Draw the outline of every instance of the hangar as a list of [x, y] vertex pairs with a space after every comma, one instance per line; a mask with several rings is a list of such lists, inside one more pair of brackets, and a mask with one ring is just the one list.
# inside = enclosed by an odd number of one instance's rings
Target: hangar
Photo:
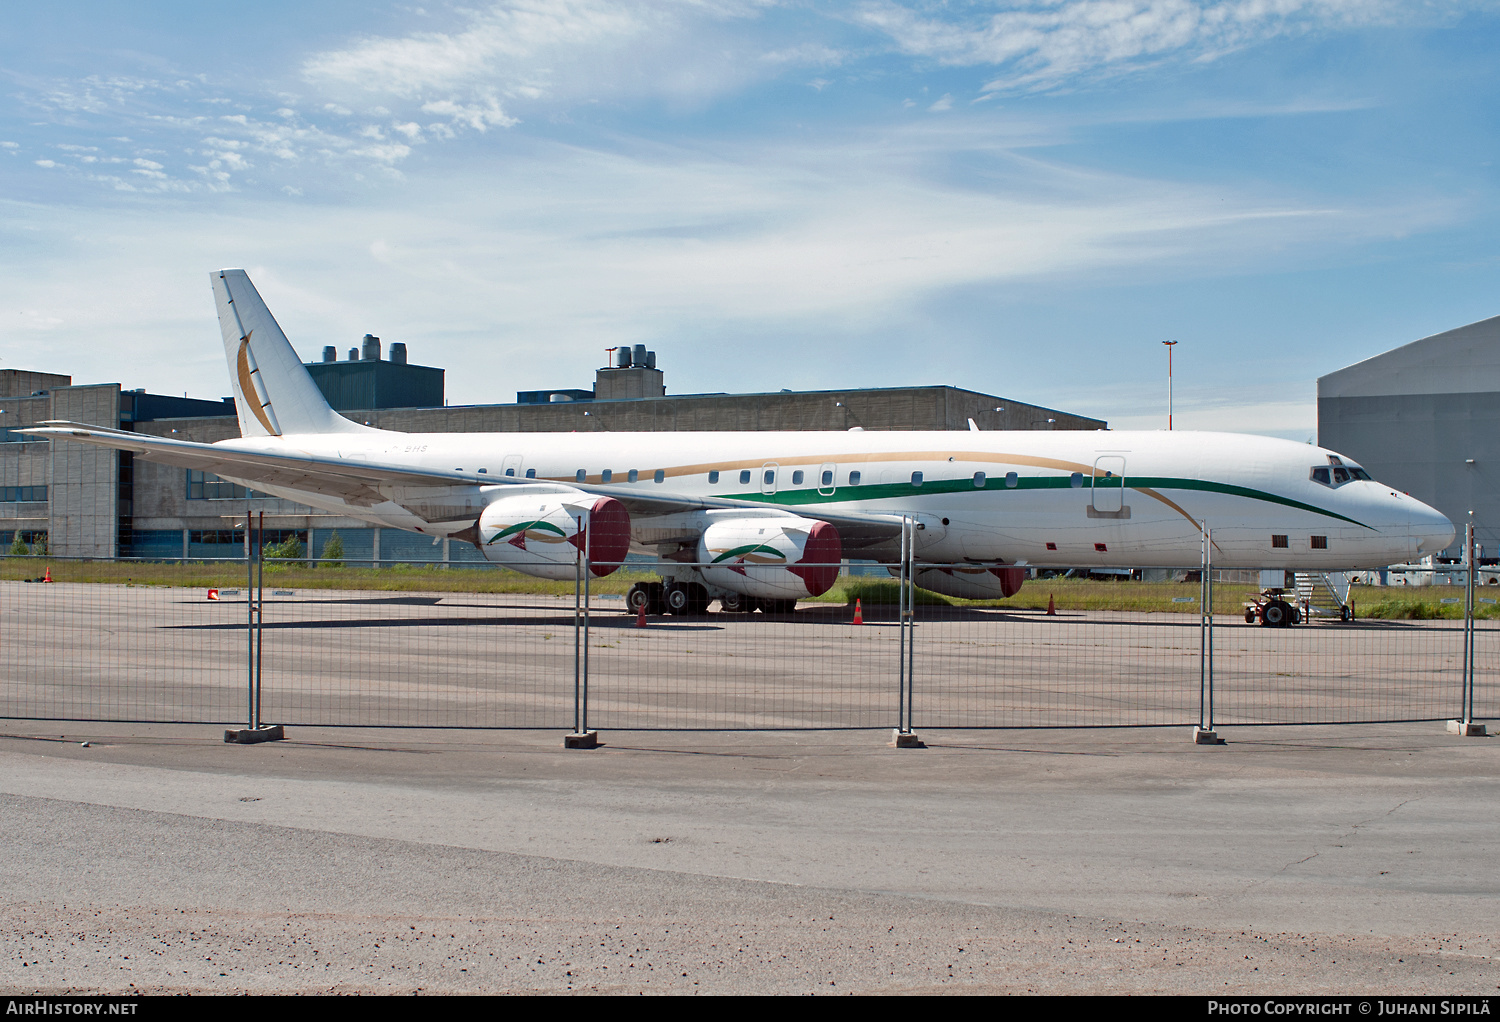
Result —
[[[306, 556], [315, 557], [336, 531], [347, 559], [424, 563], [488, 563], [471, 546], [388, 529], [252, 492], [208, 474], [135, 459], [129, 454], [78, 444], [49, 444], [13, 432], [47, 419], [63, 419], [203, 442], [215, 442], [240, 435], [232, 400], [208, 401], [123, 390], [118, 383], [75, 385], [67, 375], [0, 370], [0, 553], [23, 546], [62, 557], [242, 557], [245, 511], [264, 512], [268, 542], [296, 536]], [[392, 344], [389, 358], [383, 357], [380, 339], [367, 334], [343, 361], [331, 346], [307, 369], [334, 408], [353, 420], [390, 430], [438, 432], [513, 432], [731, 430], [966, 430], [970, 419], [986, 430], [1100, 430], [1105, 421], [950, 386], [930, 386], [737, 394], [667, 395], [663, 370], [644, 346], [616, 349], [608, 365], [597, 369], [593, 388], [521, 392], [515, 403], [450, 407], [444, 399], [444, 369], [407, 363], [405, 344]]]
[[1459, 541], [1444, 554], [1458, 557], [1465, 524], [1472, 518], [1482, 556], [1493, 557], [1500, 548], [1500, 478], [1493, 470], [1500, 457], [1500, 317], [1495, 317], [1423, 338], [1321, 377], [1318, 381], [1318, 439], [1321, 446], [1349, 454], [1379, 480], [1435, 507], [1457, 525]]

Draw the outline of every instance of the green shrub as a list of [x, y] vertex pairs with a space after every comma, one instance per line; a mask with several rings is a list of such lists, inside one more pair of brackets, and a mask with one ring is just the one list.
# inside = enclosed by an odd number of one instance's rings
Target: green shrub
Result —
[[344, 547], [340, 535], [335, 531], [330, 536], [323, 546], [321, 553], [321, 566], [337, 568], [343, 568]]
[[30, 549], [27, 544], [23, 541], [21, 532], [16, 530], [9, 552], [10, 556], [24, 556], [31, 553]]

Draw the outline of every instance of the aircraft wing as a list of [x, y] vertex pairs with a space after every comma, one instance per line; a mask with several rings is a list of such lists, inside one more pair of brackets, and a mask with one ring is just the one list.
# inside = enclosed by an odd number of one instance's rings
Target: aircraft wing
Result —
[[[82, 442], [127, 451], [143, 459], [205, 471], [245, 482], [290, 488], [337, 498], [359, 507], [371, 507], [392, 498], [381, 489], [396, 486], [468, 486], [521, 485], [545, 483], [618, 499], [633, 516], [655, 516], [698, 510], [741, 508], [763, 510], [769, 505], [754, 501], [658, 494], [647, 496], [628, 486], [581, 484], [569, 481], [488, 476], [465, 472], [440, 472], [383, 464], [363, 458], [346, 459], [300, 451], [289, 444], [284, 452], [267, 452], [153, 436], [82, 423], [52, 421], [16, 432], [44, 438]], [[826, 512], [799, 506], [793, 514], [835, 524], [846, 546], [862, 548], [898, 537], [901, 519], [895, 515], [849, 511]]]

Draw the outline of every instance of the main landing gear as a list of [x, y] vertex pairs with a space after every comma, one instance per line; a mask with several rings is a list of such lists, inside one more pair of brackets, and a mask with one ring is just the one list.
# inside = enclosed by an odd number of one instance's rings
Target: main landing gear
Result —
[[[706, 587], [699, 583], [684, 583], [675, 581], [635, 583], [628, 592], [626, 598], [627, 611], [634, 616], [643, 606], [648, 616], [670, 615], [689, 617], [706, 616], [712, 598]], [[795, 610], [797, 601], [793, 599], [769, 600], [728, 592], [720, 598], [721, 611], [725, 613], [748, 614], [758, 610], [767, 616], [790, 616]]]
[[1301, 623], [1302, 615], [1300, 608], [1293, 603], [1284, 600], [1277, 591], [1264, 592], [1245, 608], [1245, 621], [1252, 624], [1259, 620], [1261, 625], [1267, 627], [1285, 627]]

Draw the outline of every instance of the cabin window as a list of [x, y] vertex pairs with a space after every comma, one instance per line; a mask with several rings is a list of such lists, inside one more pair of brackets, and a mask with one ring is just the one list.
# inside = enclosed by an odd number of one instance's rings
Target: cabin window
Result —
[[1071, 473], [1070, 482], [1071, 487], [1077, 489], [1082, 487], [1083, 483], [1083, 478], [1082, 473], [1078, 472]]
[[601, 481], [604, 483], [610, 483], [612, 480], [612, 470], [606, 469], [601, 472]]
[[983, 489], [986, 484], [986, 474], [983, 472], [976, 472], [973, 477], [973, 487]]
[[1327, 466], [1316, 466], [1311, 469], [1310, 474], [1312, 481], [1328, 486], [1332, 485], [1330, 470]]
[[1289, 548], [1288, 535], [1273, 535], [1271, 544], [1273, 548]]
[[627, 481], [630, 483], [634, 483], [638, 481], [639, 473], [637, 469], [628, 470]]
[[1006, 474], [1005, 479], [1005, 485], [1009, 488], [1016, 488], [1019, 482], [1018, 473], [1011, 471]]
[[793, 472], [792, 481], [792, 485], [801, 485], [804, 481], [804, 472], [801, 470], [796, 470]]
[[834, 474], [833, 470], [829, 469], [824, 469], [821, 475], [821, 486], [825, 487], [829, 487], [833, 486]]
[[526, 469], [525, 477], [533, 479], [536, 478], [536, 471], [534, 468]]
[[[515, 468], [506, 468], [504, 474], [510, 477], [514, 477], [515, 473]], [[486, 470], [480, 470], [483, 471], [488, 471]]]
[[752, 473], [748, 470], [741, 470], [739, 477], [739, 481], [741, 485], [749, 485]]
[[923, 472], [919, 470], [917, 471], [913, 471], [911, 475], [911, 485], [915, 487], [919, 487], [923, 485]]
[[476, 471], [481, 474], [487, 474], [487, 468], [481, 468]]
[[861, 472], [858, 470], [854, 470], [849, 473], [849, 485], [854, 486], [860, 485], [861, 477]]
[[1046, 542], [1046, 549], [1049, 551], [1057, 551], [1057, 544], [1054, 542]]
[[718, 485], [720, 474], [718, 470], [713, 470], [708, 473], [708, 483], [711, 485]]
[[770, 486], [775, 484], [775, 469], [767, 469], [764, 471], [763, 480], [763, 484]]
[[1094, 546], [1095, 550], [1102, 553], [1107, 552], [1107, 545], [1104, 543], [1095, 543]]
[[654, 471], [653, 478], [654, 482], [659, 484], [664, 482], [665, 476], [664, 470], [659, 469]]
[[585, 469], [578, 469], [575, 476], [576, 482], [581, 483], [585, 483], [587, 474]]
[[1319, 550], [1324, 550], [1328, 549], [1327, 536], [1310, 536], [1310, 544], [1312, 549]]

